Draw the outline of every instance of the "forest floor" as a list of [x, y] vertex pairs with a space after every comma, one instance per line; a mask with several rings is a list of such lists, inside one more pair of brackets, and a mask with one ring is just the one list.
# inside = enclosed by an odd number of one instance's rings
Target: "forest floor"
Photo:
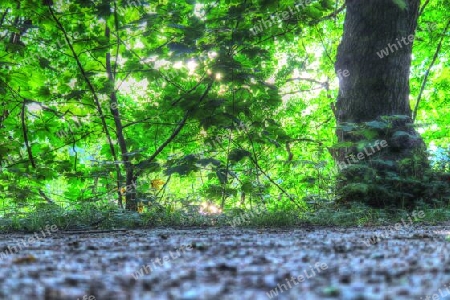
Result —
[[184, 299], [307, 299], [450, 299], [450, 242], [448, 238], [450, 228], [448, 224], [437, 226], [411, 225], [407, 222], [398, 227], [356, 227], [346, 228], [305, 226], [287, 229], [196, 228], [186, 229], [161, 229], [82, 232], [47, 231], [30, 234], [0, 234], [0, 299], [106, 299]]

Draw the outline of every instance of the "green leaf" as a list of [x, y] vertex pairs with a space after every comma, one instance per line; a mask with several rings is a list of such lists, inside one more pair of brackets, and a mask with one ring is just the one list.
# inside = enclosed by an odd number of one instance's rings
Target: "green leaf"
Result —
[[383, 129], [388, 128], [388, 124], [384, 122], [376, 121], [372, 121], [364, 123], [369, 127], [377, 129]]
[[237, 162], [241, 161], [242, 159], [251, 155], [251, 153], [250, 152], [243, 149], [234, 149], [229, 153], [228, 157], [230, 161]]

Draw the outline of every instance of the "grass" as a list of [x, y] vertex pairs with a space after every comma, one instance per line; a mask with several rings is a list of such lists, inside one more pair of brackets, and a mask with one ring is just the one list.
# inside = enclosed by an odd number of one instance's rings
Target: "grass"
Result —
[[[38, 208], [32, 212], [25, 214], [12, 214], [7, 217], [0, 219], [0, 232], [35, 232], [48, 225], [56, 225], [59, 230], [106, 229], [131, 228], [129, 229], [164, 227], [182, 228], [187, 227], [222, 227], [231, 226], [247, 228], [285, 227], [298, 227], [303, 225], [332, 226], [368, 226], [391, 225], [401, 222], [402, 218], [406, 223], [412, 212], [398, 209], [373, 209], [361, 204], [354, 204], [348, 208], [341, 208], [329, 204], [315, 207], [315, 209], [306, 212], [293, 210], [285, 211], [254, 211], [234, 210], [218, 215], [205, 215], [195, 212], [190, 214], [180, 210], [170, 210], [162, 208], [152, 210], [141, 214], [121, 210], [111, 207], [89, 204], [75, 209], [63, 209], [57, 206], [46, 206]], [[416, 212], [423, 211], [424, 217], [418, 220], [417, 223], [430, 224], [437, 224], [450, 220], [450, 207], [434, 208], [424, 206], [416, 208]]]

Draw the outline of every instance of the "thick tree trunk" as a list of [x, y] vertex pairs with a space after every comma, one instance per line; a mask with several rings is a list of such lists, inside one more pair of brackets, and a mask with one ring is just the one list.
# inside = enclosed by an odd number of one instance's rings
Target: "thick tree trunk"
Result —
[[[338, 185], [338, 193], [341, 200], [354, 201], [362, 200], [374, 206], [382, 206], [411, 200], [420, 196], [410, 184], [404, 184], [398, 179], [402, 176], [407, 177], [415, 176], [417, 182], [422, 169], [428, 166], [425, 153], [426, 148], [422, 140], [412, 126], [411, 111], [409, 100], [409, 77], [413, 40], [417, 23], [420, 0], [346, 0], [347, 9], [342, 40], [338, 48], [337, 59], [335, 66], [336, 73], [339, 79], [339, 91], [335, 112], [338, 126], [337, 135], [341, 146], [333, 153], [341, 169]], [[384, 140], [384, 147], [375, 146], [380, 144]]]
[[395, 4], [393, 0], [347, 0], [347, 10], [344, 28], [344, 35], [338, 49], [337, 60], [335, 65], [337, 74], [340, 80], [340, 89], [337, 104], [338, 122], [359, 122], [373, 120], [382, 115], [403, 115], [412, 116], [409, 101], [409, 74], [411, 61], [412, 43], [417, 22], [419, 4], [420, 0], [397, 0], [401, 1], [407, 1], [407, 7], [402, 9]]

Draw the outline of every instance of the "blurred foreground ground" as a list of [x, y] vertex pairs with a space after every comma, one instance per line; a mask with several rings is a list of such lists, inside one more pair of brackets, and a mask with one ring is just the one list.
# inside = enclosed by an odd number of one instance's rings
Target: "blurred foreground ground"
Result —
[[[119, 299], [231, 299], [306, 299], [450, 299], [450, 242], [446, 237], [450, 235], [450, 226], [438, 226], [408, 225], [399, 230], [382, 227], [335, 228], [307, 227], [289, 229], [259, 229], [216, 228], [183, 230], [159, 229], [79, 233], [58, 231], [38, 241], [31, 241], [26, 247], [19, 239], [28, 239], [34, 235], [0, 234], [0, 285], [0, 299], [98, 299], [102, 300]], [[375, 244], [371, 244], [369, 239], [380, 234], [385, 235]], [[9, 254], [9, 249], [20, 244], [22, 248], [16, 253]]]

